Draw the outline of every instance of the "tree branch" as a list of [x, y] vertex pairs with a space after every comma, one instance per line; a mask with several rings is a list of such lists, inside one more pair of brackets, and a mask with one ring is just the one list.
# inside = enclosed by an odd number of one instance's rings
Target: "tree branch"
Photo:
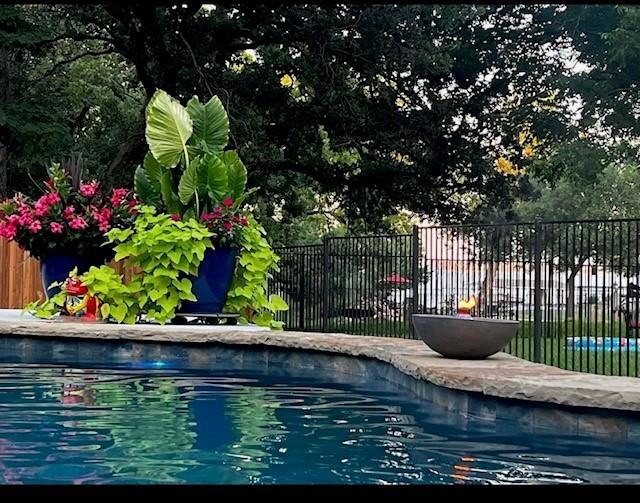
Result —
[[84, 41], [93, 40], [97, 40], [112, 44], [116, 44], [114, 39], [105, 36], [97, 35], [92, 35], [81, 33], [65, 33], [50, 39], [43, 39], [33, 43], [25, 44], [33, 47], [37, 47], [43, 45], [52, 44], [61, 41], [65, 40]]
[[96, 57], [113, 53], [116, 52], [112, 49], [108, 49], [103, 51], [88, 51], [84, 53], [79, 54], [71, 58], [57, 62], [54, 66], [43, 75], [32, 82], [32, 84], [35, 84], [50, 77], [62, 66], [69, 64], [82, 58], [89, 56]]

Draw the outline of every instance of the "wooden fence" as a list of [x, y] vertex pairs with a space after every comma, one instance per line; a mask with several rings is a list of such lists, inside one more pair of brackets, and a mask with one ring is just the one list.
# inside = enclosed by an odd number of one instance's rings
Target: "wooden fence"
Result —
[[[20, 309], [30, 302], [44, 298], [44, 293], [40, 271], [40, 263], [26, 252], [21, 250], [15, 243], [0, 238], [0, 308], [15, 308]], [[128, 276], [127, 271], [119, 265], [115, 265], [116, 269]]]
[[21, 308], [28, 303], [38, 299], [44, 298], [39, 261], [30, 257], [28, 253], [21, 250], [15, 243], [11, 243], [4, 239], [0, 239], [0, 308]]

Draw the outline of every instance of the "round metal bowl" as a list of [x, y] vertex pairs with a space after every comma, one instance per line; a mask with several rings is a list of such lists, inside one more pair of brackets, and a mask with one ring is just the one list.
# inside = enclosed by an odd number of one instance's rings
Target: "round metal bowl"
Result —
[[484, 359], [498, 352], [505, 347], [516, 334], [519, 326], [518, 321], [492, 319], [488, 318], [466, 318], [455, 316], [429, 315], [419, 315], [412, 315], [413, 324], [417, 335], [432, 349], [447, 358], [464, 359]]

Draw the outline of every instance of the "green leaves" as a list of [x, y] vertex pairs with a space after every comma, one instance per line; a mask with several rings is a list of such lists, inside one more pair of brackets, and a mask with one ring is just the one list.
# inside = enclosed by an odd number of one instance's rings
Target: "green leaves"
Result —
[[158, 183], [158, 191], [154, 188], [149, 179], [146, 172], [142, 167], [138, 166], [135, 171], [134, 178], [134, 189], [140, 200], [145, 204], [150, 204], [154, 206], [159, 206], [162, 201]]
[[136, 169], [134, 177], [134, 188], [140, 200], [145, 204], [149, 204], [159, 208], [162, 202], [162, 193], [161, 182], [164, 172], [163, 168], [156, 160], [150, 152], [147, 152], [143, 162], [143, 166]]
[[159, 192], [160, 190], [160, 182], [164, 171], [162, 167], [156, 160], [150, 152], [146, 153], [143, 163], [143, 167], [148, 180], [154, 189]]
[[117, 254], [127, 254], [129, 266], [141, 270], [130, 284], [136, 283], [135, 306], [147, 319], [163, 323], [173, 318], [176, 310], [182, 301], [196, 299], [191, 291], [191, 282], [186, 278], [180, 276], [184, 274], [195, 274], [207, 248], [211, 248], [211, 234], [207, 228], [194, 219], [175, 221], [167, 214], [156, 215], [152, 209], [142, 207], [133, 232], [124, 241], [120, 241], [115, 248]]
[[[107, 236], [111, 243], [115, 243], [116, 259], [126, 258], [128, 267], [135, 272], [128, 284], [123, 281], [123, 277], [110, 266], [93, 267], [79, 278], [88, 287], [89, 293], [101, 301], [100, 312], [103, 318], [118, 323], [134, 323], [142, 317], [149, 321], [165, 323], [175, 316], [175, 311], [183, 301], [195, 301], [190, 280], [180, 276], [184, 274], [195, 274], [207, 248], [211, 248], [211, 232], [196, 220], [175, 221], [167, 214], [156, 215], [153, 207], [141, 206], [133, 229], [112, 229]], [[32, 303], [26, 309], [40, 317], [50, 317], [61, 310], [66, 294], [62, 292], [44, 303]], [[72, 272], [72, 276], [77, 276], [77, 272]]]
[[269, 298], [269, 300], [271, 304], [272, 309], [275, 311], [284, 311], [288, 310], [288, 305], [280, 296], [276, 294], [272, 294]]
[[161, 192], [163, 201], [168, 212], [174, 214], [181, 214], [183, 209], [178, 196], [175, 192], [173, 186], [172, 174], [171, 171], [166, 171], [161, 178]]
[[198, 182], [197, 176], [198, 170], [198, 162], [192, 162], [188, 168], [184, 172], [180, 179], [178, 187], [178, 193], [180, 201], [186, 206], [196, 194]]
[[224, 152], [223, 159], [227, 169], [228, 187], [229, 195], [235, 200], [239, 198], [244, 193], [247, 180], [247, 170], [235, 150], [234, 150]]
[[182, 155], [186, 150], [187, 142], [193, 133], [193, 124], [191, 118], [185, 109], [179, 102], [168, 95], [165, 91], [157, 90], [152, 97], [146, 109], [146, 139], [153, 157], [162, 165], [168, 167], [173, 167], [177, 165]]
[[227, 169], [222, 159], [214, 155], [207, 155], [203, 161], [207, 167], [207, 192], [209, 196], [214, 202], [218, 202], [222, 200], [226, 194], [228, 189], [228, 180]]
[[240, 255], [231, 288], [228, 294], [225, 311], [239, 313], [243, 322], [253, 322], [259, 325], [279, 329], [283, 326], [282, 322], [274, 320], [273, 313], [289, 309], [286, 303], [279, 295], [267, 296], [267, 283], [271, 270], [277, 270], [279, 258], [273, 251], [264, 236], [264, 230], [253, 218], [249, 218], [249, 225], [242, 234]]
[[229, 122], [227, 114], [221, 102], [217, 96], [213, 97], [205, 104], [200, 103], [198, 96], [194, 96], [188, 101], [186, 109], [193, 122], [193, 135], [191, 143], [196, 145], [196, 148], [200, 149], [205, 153], [212, 153], [220, 155], [228, 142], [229, 130]]
[[[233, 210], [237, 210], [251, 193], [246, 191], [247, 170], [235, 150], [225, 151], [229, 135], [229, 122], [227, 114], [219, 98], [215, 96], [203, 105], [197, 96], [193, 96], [184, 108], [164, 91], [158, 90], [149, 102], [146, 112], [147, 124], [146, 133], [150, 151], [145, 158], [142, 169], [137, 169], [135, 175], [135, 187], [139, 197], [144, 203], [165, 208], [167, 212], [185, 217], [197, 217], [204, 211], [211, 210], [228, 196], [234, 200]], [[178, 165], [179, 177], [162, 167], [173, 167]]]

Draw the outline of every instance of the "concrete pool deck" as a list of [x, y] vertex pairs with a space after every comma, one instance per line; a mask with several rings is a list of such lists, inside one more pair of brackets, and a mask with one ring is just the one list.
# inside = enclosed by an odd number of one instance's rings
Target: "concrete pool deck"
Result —
[[605, 376], [567, 371], [553, 367], [529, 362], [501, 352], [485, 360], [464, 360], [446, 359], [431, 350], [422, 341], [332, 333], [313, 333], [286, 331], [271, 331], [255, 326], [159, 325], [146, 324], [130, 325], [40, 320], [15, 310], [0, 309], [0, 336], [64, 337], [97, 340], [146, 341], [153, 342], [261, 346], [336, 353], [359, 357], [370, 357], [390, 364], [405, 374], [451, 389], [481, 393], [488, 396], [550, 403], [562, 405], [633, 411], [640, 411], [640, 378]]

